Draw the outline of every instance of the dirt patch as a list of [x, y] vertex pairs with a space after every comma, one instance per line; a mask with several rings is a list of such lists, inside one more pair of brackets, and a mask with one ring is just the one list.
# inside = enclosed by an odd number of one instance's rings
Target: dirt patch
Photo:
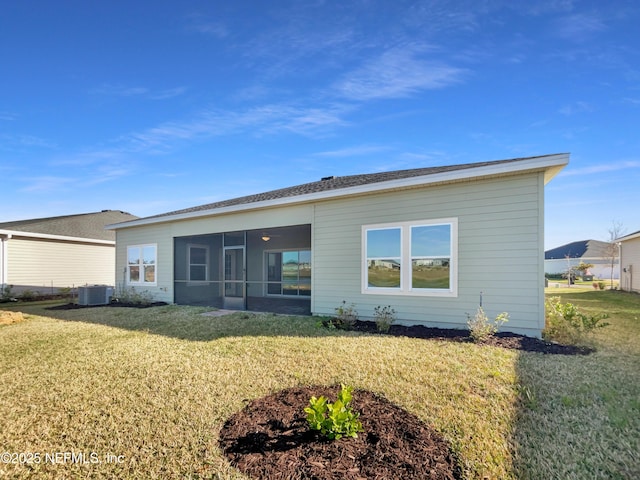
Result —
[[351, 405], [359, 414], [364, 430], [355, 438], [344, 438], [333, 441], [327, 440], [308, 427], [304, 410], [312, 396], [324, 395], [331, 401], [336, 399], [340, 386], [309, 386], [288, 389], [253, 401], [227, 421], [220, 432], [220, 446], [232, 465], [253, 479], [262, 480], [359, 480], [399, 478], [406, 479], [462, 479], [461, 470], [447, 441], [438, 433], [414, 415], [393, 404], [383, 397], [365, 390], [354, 390]]
[[[565, 345], [507, 332], [499, 332], [481, 344], [523, 351], [547, 354], [582, 355], [593, 353], [595, 349], [583, 346]], [[469, 343], [473, 342], [468, 330], [435, 328], [418, 325], [407, 326], [403, 325], [392, 325], [387, 335], [400, 336], [416, 338]], [[367, 321], [356, 321], [350, 330], [358, 331], [375, 334], [379, 334], [375, 322]], [[323, 325], [328, 328], [335, 328], [332, 320], [324, 320]]]
[[0, 310], [0, 325], [8, 325], [21, 322], [25, 320], [23, 313], [21, 312], [4, 311]]

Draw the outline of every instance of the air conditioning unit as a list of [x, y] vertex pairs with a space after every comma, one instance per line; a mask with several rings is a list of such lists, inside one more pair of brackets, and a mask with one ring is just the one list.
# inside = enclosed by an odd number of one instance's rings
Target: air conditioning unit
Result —
[[112, 287], [104, 285], [94, 285], [90, 286], [78, 287], [78, 305], [105, 305], [110, 303], [114, 290]]

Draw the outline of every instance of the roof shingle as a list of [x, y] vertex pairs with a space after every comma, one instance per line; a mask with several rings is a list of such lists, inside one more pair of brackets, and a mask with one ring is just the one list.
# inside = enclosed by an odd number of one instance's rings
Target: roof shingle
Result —
[[115, 232], [104, 228], [106, 225], [134, 220], [140, 217], [116, 210], [104, 210], [99, 212], [52, 217], [14, 221], [0, 223], [0, 230], [9, 230], [41, 234], [65, 236], [101, 240], [115, 241]]

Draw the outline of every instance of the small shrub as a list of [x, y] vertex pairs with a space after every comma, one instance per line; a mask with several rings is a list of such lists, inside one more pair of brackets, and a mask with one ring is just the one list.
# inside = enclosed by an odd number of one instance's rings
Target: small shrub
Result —
[[335, 309], [336, 318], [332, 325], [337, 328], [348, 329], [352, 328], [355, 324], [358, 319], [358, 313], [353, 303], [348, 305], [344, 299], [341, 305]]
[[599, 289], [599, 285], [598, 282], [593, 282], [592, 285], [595, 290], [598, 290]]
[[584, 336], [597, 328], [602, 328], [610, 324], [602, 321], [608, 317], [608, 314], [604, 313], [592, 316], [583, 313], [574, 305], [570, 303], [562, 303], [560, 297], [556, 296], [548, 298], [545, 302], [545, 328], [542, 333], [545, 339], [562, 343], [575, 344], [583, 340]]
[[58, 292], [61, 296], [66, 297], [70, 297], [72, 293], [72, 288], [70, 287], [63, 287], [58, 289]]
[[121, 290], [115, 297], [115, 301], [125, 304], [138, 305], [150, 305], [153, 301], [153, 297], [151, 293], [147, 290], [141, 291], [137, 291], [133, 286], [127, 290], [123, 288]]
[[396, 311], [390, 306], [377, 306], [374, 310], [374, 318], [377, 328], [379, 332], [385, 333], [389, 331], [391, 326], [395, 322], [396, 316]]
[[601, 290], [605, 290], [606, 286], [606, 283], [602, 281], [599, 281], [598, 284], [599, 289]]
[[494, 335], [498, 330], [500, 326], [508, 321], [508, 313], [505, 312], [501, 313], [492, 321], [488, 318], [482, 307], [478, 307], [478, 309], [473, 317], [467, 313], [467, 323], [472, 340], [476, 343], [480, 343], [485, 341]]
[[2, 289], [0, 295], [0, 302], [7, 302], [16, 301], [12, 293], [13, 285], [5, 285]]
[[348, 406], [352, 399], [352, 393], [353, 387], [341, 385], [341, 390], [338, 394], [337, 400], [333, 403], [328, 403], [327, 397], [321, 396], [317, 398], [314, 396], [310, 398], [309, 405], [304, 410], [307, 414], [307, 421], [311, 429], [319, 431], [322, 435], [329, 439], [336, 440], [345, 437], [350, 437], [357, 438], [357, 433], [362, 431], [362, 424], [358, 419], [359, 413], [355, 412]]
[[20, 293], [19, 298], [24, 301], [31, 301], [35, 300], [40, 293], [40, 292], [27, 289], [25, 290], [24, 290]]

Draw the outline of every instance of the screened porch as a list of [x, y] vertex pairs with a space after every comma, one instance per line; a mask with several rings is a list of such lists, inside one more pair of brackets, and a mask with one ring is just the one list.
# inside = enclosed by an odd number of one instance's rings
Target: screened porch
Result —
[[180, 237], [174, 237], [174, 300], [176, 304], [213, 306], [217, 308], [299, 314], [310, 314], [312, 257], [311, 252], [311, 225], [298, 225], [293, 226], [254, 230], [239, 231]]

